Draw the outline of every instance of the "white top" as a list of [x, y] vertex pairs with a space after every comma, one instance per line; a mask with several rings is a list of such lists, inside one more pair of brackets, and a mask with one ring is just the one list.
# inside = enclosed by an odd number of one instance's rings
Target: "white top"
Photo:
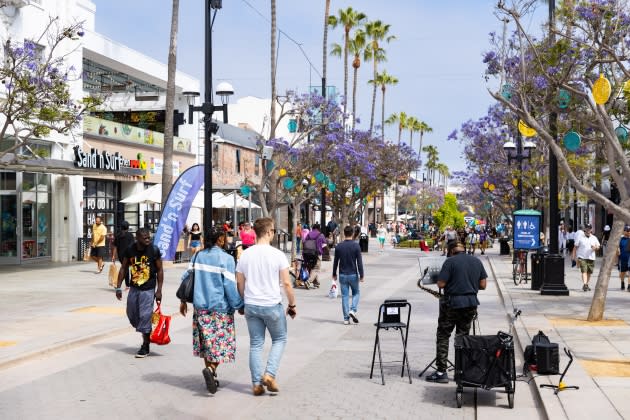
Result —
[[567, 240], [575, 240], [575, 232], [571, 231], [573, 232], [567, 232], [566, 237]]
[[577, 239], [575, 244], [576, 248], [576, 258], [582, 259], [595, 260], [595, 251], [592, 247], [600, 248], [600, 243], [595, 235], [586, 236], [584, 233], [579, 239]]
[[380, 238], [385, 238], [386, 236], [387, 231], [386, 230], [384, 227], [379, 227], [377, 231], [377, 236]]
[[287, 258], [284, 253], [270, 245], [255, 245], [246, 249], [241, 255], [236, 268], [236, 272], [242, 273], [245, 278], [244, 303], [261, 306], [274, 306], [282, 301], [280, 289], [280, 271], [289, 268], [289, 264]]

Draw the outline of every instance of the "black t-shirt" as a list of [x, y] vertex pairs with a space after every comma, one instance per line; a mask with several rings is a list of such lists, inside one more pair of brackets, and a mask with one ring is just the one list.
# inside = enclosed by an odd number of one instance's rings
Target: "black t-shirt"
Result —
[[134, 235], [128, 231], [120, 231], [116, 236], [114, 240], [113, 244], [117, 249], [117, 256], [121, 262], [124, 256], [124, 252], [135, 242]]
[[438, 279], [446, 282], [444, 292], [448, 299], [448, 303], [451, 308], [458, 308], [475, 307], [479, 305], [477, 295], [480, 280], [487, 278], [487, 274], [480, 260], [473, 256], [462, 252], [446, 259], [442, 267]]
[[161, 255], [160, 251], [155, 245], [151, 244], [140, 252], [136, 244], [127, 248], [124, 253], [124, 257], [128, 259], [130, 274], [130, 286], [142, 290], [151, 290], [156, 288], [157, 270], [156, 261], [161, 259]]

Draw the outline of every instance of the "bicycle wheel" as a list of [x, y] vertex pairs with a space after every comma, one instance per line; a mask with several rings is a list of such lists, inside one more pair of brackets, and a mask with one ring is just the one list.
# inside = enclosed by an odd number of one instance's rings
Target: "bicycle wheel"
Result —
[[526, 273], [525, 274], [521, 268], [517, 274], [515, 281], [516, 286], [517, 285], [520, 285], [523, 281], [525, 279]]
[[513, 263], [512, 276], [513, 280], [515, 285], [518, 285], [520, 282], [517, 277], [518, 277], [518, 263], [516, 262]]

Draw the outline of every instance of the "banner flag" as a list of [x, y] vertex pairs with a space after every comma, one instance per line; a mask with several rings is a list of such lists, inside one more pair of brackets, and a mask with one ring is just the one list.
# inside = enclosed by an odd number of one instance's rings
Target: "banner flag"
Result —
[[195, 165], [184, 171], [173, 185], [166, 201], [166, 205], [162, 206], [162, 213], [156, 234], [155, 234], [153, 243], [161, 250], [163, 260], [173, 261], [179, 240], [181, 234], [185, 224], [193, 201], [204, 182], [204, 165]]

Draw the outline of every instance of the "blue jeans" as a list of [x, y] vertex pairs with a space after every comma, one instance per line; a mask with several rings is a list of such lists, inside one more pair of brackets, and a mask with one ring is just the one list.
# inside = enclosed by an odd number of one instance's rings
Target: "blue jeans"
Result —
[[[276, 374], [287, 340], [287, 323], [283, 305], [280, 303], [273, 306], [260, 306], [248, 304], [245, 305], [245, 316], [250, 337], [250, 344], [249, 365], [253, 385], [259, 385], [264, 371], [275, 378]], [[272, 340], [272, 344], [265, 370], [263, 371], [262, 351], [264, 345], [266, 328], [269, 332]]]
[[[344, 274], [339, 274], [339, 280], [342, 298], [342, 308], [344, 320], [349, 320], [349, 310], [357, 312], [360, 294], [359, 287], [359, 279], [357, 274], [346, 275]], [[349, 289], [353, 290], [352, 291], [352, 303], [350, 309], [348, 303]]]

